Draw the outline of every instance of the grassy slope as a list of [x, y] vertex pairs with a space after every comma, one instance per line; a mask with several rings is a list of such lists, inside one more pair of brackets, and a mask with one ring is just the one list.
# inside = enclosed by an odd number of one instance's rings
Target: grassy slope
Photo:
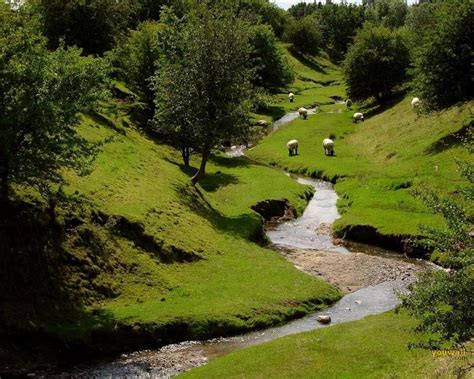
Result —
[[[110, 215], [119, 215], [144, 224], [145, 233], [169, 246], [199, 255], [202, 259], [192, 263], [180, 263], [164, 264], [157, 261], [156, 257], [126, 240], [120, 242], [120, 255], [122, 260], [133, 263], [135, 270], [112, 280], [119, 281], [120, 296], [95, 304], [94, 308], [107, 313], [112, 320], [125, 323], [152, 323], [159, 326], [179, 320], [191, 324], [193, 336], [206, 335], [206, 323], [244, 329], [274, 323], [293, 315], [305, 313], [317, 303], [331, 302], [338, 298], [338, 292], [327, 284], [299, 272], [280, 256], [249, 241], [261, 227], [259, 217], [249, 207], [261, 200], [287, 198], [300, 211], [304, 208], [307, 190], [277, 171], [241, 160], [217, 157], [210, 163], [207, 177], [197, 191], [189, 185], [189, 172], [180, 166], [179, 154], [171, 148], [157, 144], [129, 127], [123, 135], [105, 126], [87, 120], [80, 131], [91, 140], [108, 140], [96, 162], [93, 173], [86, 177], [70, 176], [71, 190], [78, 190], [93, 202], [95, 207]], [[83, 333], [85, 325], [78, 324], [71, 333]], [[194, 157], [192, 165], [199, 163]]]
[[[456, 159], [469, 159], [467, 153], [455, 142], [449, 142], [443, 147], [439, 140], [459, 130], [471, 120], [474, 108], [472, 102], [428, 116], [419, 116], [411, 109], [409, 99], [405, 98], [388, 110], [357, 125], [352, 124], [351, 119], [354, 110], [348, 112], [343, 105], [322, 105], [318, 114], [311, 116], [306, 120], [297, 120], [266, 138], [247, 154], [254, 159], [290, 170], [333, 180], [339, 177], [345, 177], [337, 182], [336, 189], [342, 198], [338, 205], [344, 216], [335, 225], [337, 231], [351, 225], [373, 225], [381, 234], [418, 234], [418, 224], [441, 225], [441, 219], [434, 216], [418, 201], [411, 195], [409, 186], [432, 186], [446, 193], [454, 191], [457, 186], [465, 184], [457, 173]], [[336, 135], [335, 157], [324, 157], [321, 141], [332, 133]], [[300, 143], [299, 156], [288, 157], [286, 142], [291, 139], [298, 139]], [[333, 94], [340, 96], [340, 85], [310, 89], [316, 93], [322, 92], [325, 96]], [[300, 70], [298, 77], [306, 75], [307, 66], [301, 64], [295, 67]], [[280, 94], [281, 107], [287, 108], [291, 106], [288, 100]], [[337, 77], [333, 67], [332, 76]]]
[[405, 315], [390, 312], [381, 315], [371, 316], [359, 321], [339, 325], [286, 337], [258, 346], [241, 350], [211, 362], [207, 365], [184, 374], [179, 378], [221, 378], [225, 372], [225, 378], [403, 378], [413, 378], [454, 377], [453, 373], [457, 366], [468, 366], [468, 358], [473, 363], [473, 356], [466, 356], [464, 360], [444, 357], [433, 357], [431, 352], [424, 350], [410, 350], [406, 348], [408, 341], [414, 341], [415, 337], [410, 330], [415, 322]]

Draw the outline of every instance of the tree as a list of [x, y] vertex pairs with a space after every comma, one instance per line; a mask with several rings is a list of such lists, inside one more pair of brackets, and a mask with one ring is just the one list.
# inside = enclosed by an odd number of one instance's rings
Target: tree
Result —
[[62, 40], [68, 46], [78, 46], [87, 54], [101, 54], [112, 49], [117, 39], [125, 35], [133, 9], [129, 1], [103, 0], [31, 0], [33, 10], [39, 14], [42, 21], [44, 35], [48, 38], [48, 44], [50, 48], [55, 49], [59, 46]]
[[391, 29], [396, 29], [400, 27], [404, 26], [405, 22], [408, 12], [408, 7], [405, 0], [377, 0], [373, 7], [367, 8], [367, 13], [366, 15], [367, 19], [379, 25], [384, 26]]
[[474, 5], [468, 0], [461, 0], [439, 4], [433, 14], [436, 21], [436, 28], [432, 28], [426, 31], [424, 40], [419, 48], [415, 50], [415, 55], [413, 75], [413, 85], [415, 93], [422, 99], [425, 107], [429, 110], [447, 107], [457, 102], [472, 99], [474, 92], [474, 70], [472, 60], [474, 49], [473, 45], [474, 35]]
[[235, 136], [240, 135], [247, 121], [249, 108], [247, 102], [250, 89], [250, 71], [248, 64], [250, 52], [249, 36], [250, 24], [237, 16], [234, 10], [223, 1], [213, 5], [205, 2], [195, 5], [194, 9], [189, 15], [181, 33], [180, 43], [171, 56], [168, 55], [155, 79], [156, 99], [156, 122], [160, 129], [179, 136], [181, 141], [185, 141], [202, 155], [200, 167], [191, 180], [195, 185], [205, 173], [206, 164], [212, 149]]
[[366, 23], [356, 36], [353, 44], [350, 48], [344, 62], [344, 74], [349, 96], [353, 99], [359, 100], [363, 100], [372, 96], [376, 97], [378, 101], [382, 101], [390, 94], [393, 87], [403, 82], [406, 77], [406, 71], [410, 62], [410, 55], [404, 36], [401, 31], [392, 31], [387, 28], [380, 26], [376, 26], [370, 23]]
[[0, 100], [0, 193], [2, 202], [8, 202], [11, 185], [34, 187], [50, 200], [50, 206], [55, 206], [51, 196], [54, 191], [52, 186], [59, 186], [64, 183], [62, 172], [69, 169], [82, 173], [88, 168], [88, 164], [93, 157], [95, 148], [78, 135], [75, 128], [80, 120], [79, 113], [88, 111], [105, 93], [103, 85], [107, 80], [108, 69], [103, 60], [90, 57], [81, 57], [81, 51], [75, 48], [69, 49], [60, 48], [52, 53], [46, 49], [46, 41], [39, 34], [35, 24], [26, 18], [19, 12], [14, 12], [0, 8], [0, 92], [2, 96]]
[[125, 82], [135, 91], [137, 91], [142, 97], [147, 106], [151, 118], [154, 112], [154, 92], [151, 87], [151, 78], [154, 76], [160, 56], [159, 33], [163, 29], [163, 25], [152, 21], [148, 21], [139, 25], [138, 29], [130, 32], [130, 36], [114, 50], [111, 55], [114, 66], [117, 68], [119, 78]]
[[311, 16], [307, 16], [299, 20], [292, 20], [287, 29], [286, 39], [294, 45], [292, 47], [295, 52], [302, 54], [308, 54], [313, 55], [318, 53], [322, 44], [322, 36], [315, 17]]
[[285, 57], [277, 45], [277, 41], [269, 25], [258, 24], [252, 27], [250, 42], [252, 46], [252, 52], [250, 57], [255, 73], [253, 81], [254, 87], [260, 87], [269, 90], [273, 90], [291, 83], [293, 79], [293, 73]]
[[[428, 333], [429, 338], [418, 345], [430, 348], [439, 348], [445, 344], [458, 344], [470, 339], [474, 334], [474, 303], [472, 292], [474, 285], [474, 239], [471, 234], [473, 230], [472, 220], [459, 199], [442, 198], [433, 191], [416, 191], [417, 196], [424, 200], [427, 205], [446, 220], [447, 229], [443, 230], [425, 227], [420, 230], [427, 236], [426, 245], [433, 250], [432, 259], [450, 271], [428, 272], [422, 275], [409, 294], [402, 297], [402, 305], [408, 309], [409, 313], [419, 319], [419, 324], [415, 330]], [[474, 165], [470, 162], [458, 162], [462, 176], [468, 180], [468, 186], [457, 191], [468, 205], [474, 200]], [[470, 154], [474, 153], [473, 143], [474, 139], [474, 131], [472, 127], [467, 132], [468, 137], [466, 141]]]
[[357, 30], [361, 28], [365, 20], [364, 11], [364, 7], [351, 4], [348, 5], [344, 4], [329, 4], [317, 8], [315, 15], [320, 26], [325, 47], [332, 58], [339, 60], [343, 58], [347, 51], [349, 46], [352, 42]]

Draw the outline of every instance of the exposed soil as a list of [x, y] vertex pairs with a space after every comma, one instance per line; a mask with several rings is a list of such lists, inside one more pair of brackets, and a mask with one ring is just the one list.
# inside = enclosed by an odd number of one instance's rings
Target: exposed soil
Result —
[[327, 281], [341, 289], [345, 293], [353, 292], [362, 288], [378, 284], [386, 281], [399, 280], [405, 281], [409, 283], [415, 280], [415, 273], [424, 269], [425, 267], [409, 262], [355, 252], [350, 254], [340, 254], [333, 252], [320, 251], [289, 248], [280, 248], [281, 253], [290, 261], [294, 264], [296, 268], [309, 274]]

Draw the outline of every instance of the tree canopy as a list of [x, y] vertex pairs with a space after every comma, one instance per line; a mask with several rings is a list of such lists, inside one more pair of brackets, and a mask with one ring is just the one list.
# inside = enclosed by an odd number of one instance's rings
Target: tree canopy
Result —
[[7, 202], [12, 184], [33, 186], [45, 194], [49, 192], [50, 184], [58, 184], [63, 182], [62, 172], [66, 169], [72, 169], [82, 173], [94, 155], [94, 147], [76, 133], [75, 127], [80, 119], [79, 112], [88, 112], [95, 103], [105, 95], [103, 84], [107, 81], [108, 70], [104, 60], [81, 56], [81, 51], [75, 48], [67, 49], [62, 47], [52, 52], [48, 51], [45, 39], [39, 34], [35, 23], [24, 17], [21, 13], [3, 9], [0, 14], [0, 92], [2, 96], [0, 103], [0, 184], [2, 200]]
[[156, 101], [156, 122], [161, 130], [175, 136], [182, 148], [192, 148], [202, 154], [201, 166], [192, 179], [194, 185], [205, 173], [206, 163], [213, 148], [234, 136], [240, 135], [247, 121], [249, 109], [248, 103], [251, 73], [248, 63], [251, 51], [249, 23], [238, 16], [233, 8], [222, 3], [216, 5], [200, 4], [187, 16], [186, 23], [180, 33], [177, 48], [169, 50], [155, 79]]
[[370, 23], [366, 23], [356, 36], [353, 44], [350, 48], [346, 56], [344, 63], [344, 74], [349, 96], [354, 99], [359, 100], [363, 100], [373, 96], [380, 100], [382, 100], [389, 95], [393, 87], [403, 82], [407, 77], [406, 71], [410, 62], [410, 53], [403, 34], [401, 31], [393, 31], [382, 26], [376, 26]]

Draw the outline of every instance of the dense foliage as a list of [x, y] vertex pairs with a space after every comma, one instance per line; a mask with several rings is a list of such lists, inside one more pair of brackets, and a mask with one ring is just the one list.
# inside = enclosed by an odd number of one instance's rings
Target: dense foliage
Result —
[[239, 136], [246, 123], [249, 111], [247, 102], [250, 92], [250, 70], [248, 66], [249, 57], [251, 53], [249, 23], [236, 16], [235, 10], [227, 6], [202, 4], [196, 7], [187, 17], [186, 24], [177, 36], [179, 42], [174, 49], [168, 49], [155, 80], [156, 98], [156, 121], [160, 130], [177, 136], [182, 149], [191, 147], [202, 154], [201, 167], [192, 179], [194, 185], [205, 173], [206, 164], [212, 149], [235, 136]]
[[48, 46], [54, 49], [58, 47], [62, 39], [67, 46], [78, 46], [87, 54], [102, 54], [106, 51], [111, 50], [118, 39], [126, 33], [133, 10], [130, 1], [102, 0], [30, 0], [34, 9], [41, 17], [43, 34], [48, 38]]
[[75, 48], [69, 49], [60, 48], [53, 52], [47, 51], [45, 39], [40, 36], [34, 23], [16, 12], [0, 6], [0, 92], [2, 96], [0, 104], [0, 183], [2, 200], [7, 202], [12, 184], [34, 186], [51, 201], [52, 184], [60, 185], [63, 181], [62, 172], [66, 169], [73, 169], [81, 173], [87, 168], [87, 164], [94, 156], [94, 148], [76, 133], [75, 127], [80, 119], [79, 113], [88, 111], [100, 99], [104, 97], [103, 85], [106, 81], [108, 72], [103, 60], [90, 57], [81, 57], [81, 51]]
[[440, 4], [428, 5], [425, 13], [418, 12], [418, 17], [412, 21], [418, 21], [412, 26], [416, 27], [421, 23], [420, 19], [422, 15], [426, 16], [427, 24], [432, 26], [435, 22], [437, 26], [427, 29], [423, 29], [424, 37], [420, 47], [416, 49], [413, 75], [414, 79], [413, 84], [416, 95], [423, 99], [425, 108], [430, 109], [438, 109], [447, 107], [457, 102], [471, 99], [474, 94], [474, 71], [472, 59], [474, 52], [473, 42], [474, 38], [474, 4], [467, 0], [461, 0]]
[[293, 74], [284, 55], [277, 45], [277, 41], [270, 27], [264, 24], [257, 24], [252, 29], [250, 41], [252, 48], [252, 52], [250, 56], [252, 65], [254, 69], [254, 76], [252, 82], [255, 87], [261, 87], [270, 90], [274, 90], [284, 86], [292, 82], [293, 78]]
[[403, 82], [406, 77], [406, 71], [410, 62], [410, 54], [403, 33], [399, 31], [393, 31], [382, 26], [376, 26], [370, 23], [366, 23], [363, 28], [356, 36], [353, 44], [347, 54], [344, 63], [344, 72], [348, 93], [351, 98], [358, 100], [363, 100], [373, 96], [380, 101], [389, 96], [393, 87]]
[[303, 54], [310, 54], [314, 55], [317, 54], [322, 46], [322, 35], [319, 26], [315, 17], [311, 16], [308, 16], [299, 20], [292, 20], [288, 26], [286, 33], [286, 39], [292, 43], [292, 48], [296, 53]]
[[119, 79], [124, 81], [130, 88], [139, 93], [147, 106], [147, 110], [152, 114], [154, 109], [154, 94], [151, 88], [151, 79], [155, 72], [160, 55], [159, 38], [159, 34], [164, 26], [152, 21], [148, 21], [139, 25], [138, 29], [131, 31], [127, 39], [117, 46], [110, 56], [118, 75]]
[[366, 13], [366, 19], [375, 23], [389, 28], [394, 29], [404, 26], [408, 11], [408, 7], [405, 0], [377, 0], [373, 7], [368, 7]]

